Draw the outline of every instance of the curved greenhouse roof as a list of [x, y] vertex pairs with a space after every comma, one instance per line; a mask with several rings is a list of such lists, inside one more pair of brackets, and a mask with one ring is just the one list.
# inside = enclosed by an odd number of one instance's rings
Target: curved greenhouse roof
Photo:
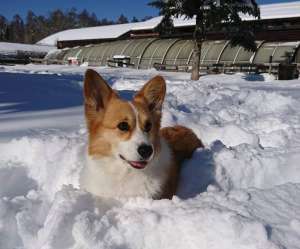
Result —
[[[155, 63], [169, 65], [188, 67], [192, 63], [193, 44], [193, 40], [183, 39], [161, 39], [150, 38], [146, 39], [121, 40], [110, 42], [105, 42], [100, 44], [77, 47], [60, 50], [60, 52], [50, 53], [45, 60], [61, 60], [62, 63], [68, 63], [69, 58], [76, 58], [79, 64], [84, 63], [94, 66], [104, 66], [117, 55], [125, 56], [130, 58], [130, 62], [133, 67], [145, 69], [152, 68]], [[232, 47], [228, 41], [222, 40], [218, 41], [207, 41], [202, 44], [201, 61], [202, 66], [216, 64], [230, 65], [237, 64], [262, 64], [270, 62], [270, 55], [272, 58], [272, 62], [277, 63], [293, 60], [299, 63], [300, 57], [300, 50], [299, 48], [300, 42], [269, 42], [257, 41], [256, 43], [258, 48], [256, 52], [250, 52], [241, 47]]]

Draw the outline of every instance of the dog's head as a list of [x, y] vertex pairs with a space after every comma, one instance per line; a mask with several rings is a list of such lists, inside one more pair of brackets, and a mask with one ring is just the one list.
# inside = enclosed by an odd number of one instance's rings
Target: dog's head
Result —
[[160, 76], [156, 76], [146, 83], [130, 102], [121, 99], [116, 92], [111, 89], [111, 88], [99, 74], [93, 70], [87, 69], [85, 76], [84, 85], [85, 113], [89, 135], [89, 155], [95, 158], [109, 157], [124, 162], [129, 167], [140, 169], [144, 168], [153, 158], [160, 148], [159, 135], [162, 106], [166, 90], [165, 80]]

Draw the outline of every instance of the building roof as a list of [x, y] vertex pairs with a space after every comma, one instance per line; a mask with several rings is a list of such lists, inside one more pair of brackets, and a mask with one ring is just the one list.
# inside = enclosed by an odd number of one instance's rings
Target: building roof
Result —
[[[55, 46], [57, 41], [85, 40], [100, 39], [112, 39], [117, 38], [125, 34], [130, 31], [145, 30], [150, 30], [156, 27], [160, 22], [163, 17], [159, 16], [146, 21], [142, 22], [123, 24], [110, 25], [76, 29], [71, 29], [59, 32], [49, 36], [45, 38], [38, 42], [38, 44], [42, 44], [51, 45]], [[270, 19], [287, 18], [300, 17], [300, 1], [294, 1], [296, 2], [270, 4], [260, 5], [261, 17], [262, 20]], [[190, 26], [195, 25], [195, 19], [187, 19], [183, 17], [173, 18], [174, 26], [179, 27]], [[242, 18], [245, 20], [252, 20], [254, 17], [244, 16]]]
[[51, 35], [45, 38], [38, 42], [38, 44], [56, 45], [56, 42], [62, 40], [66, 41], [75, 40], [79, 40], [102, 39], [112, 39], [117, 38], [130, 31], [136, 29], [136, 30], [143, 29], [151, 29], [157, 26], [160, 22], [161, 17], [156, 17], [149, 20], [142, 22], [122, 24], [109, 25], [92, 27], [85, 28], [71, 29], [59, 32]]
[[18, 51], [29, 52], [35, 52], [46, 53], [56, 48], [54, 46], [42, 45], [34, 45], [18, 43], [0, 42], [0, 54], [4, 54], [15, 53]]

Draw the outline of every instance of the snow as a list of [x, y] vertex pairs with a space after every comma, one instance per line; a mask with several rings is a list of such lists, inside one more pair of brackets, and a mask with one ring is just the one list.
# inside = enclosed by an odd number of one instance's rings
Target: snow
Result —
[[34, 45], [28, 44], [16, 43], [0, 42], [0, 54], [13, 53], [13, 52], [16, 53], [17, 51], [32, 52], [39, 52], [46, 53], [56, 48], [54, 46], [46, 45]]
[[39, 41], [37, 44], [42, 44], [56, 46], [57, 41], [62, 40], [68, 41], [69, 40], [76, 40], [99, 39], [110, 39], [117, 38], [132, 30], [137, 29], [144, 29], [144, 27], [152, 29], [158, 25], [160, 21], [160, 17], [156, 18], [153, 18], [149, 20], [141, 22], [133, 23], [122, 24], [108, 25], [92, 27], [73, 29], [62, 31], [51, 35]]
[[298, 0], [293, 2], [289, 2], [283, 3], [285, 2], [280, 3], [268, 4], [260, 5], [261, 17], [261, 19], [269, 19], [282, 18], [286, 18], [299, 17], [300, 13], [299, 12], [300, 8], [300, 4]]
[[[111, 25], [93, 27], [76, 29], [71, 29], [59, 32], [51, 35], [45, 38], [38, 42], [38, 44], [44, 44], [54, 46], [56, 46], [57, 41], [64, 40], [64, 41], [75, 40], [100, 39], [112, 39], [117, 38], [126, 33], [131, 31], [140, 30], [151, 30], [158, 26], [162, 19], [162, 16], [157, 16], [146, 21], [134, 23]], [[261, 19], [265, 20], [266, 19], [289, 18], [300, 17], [300, 1], [293, 1], [295, 2], [281, 3], [263, 4], [259, 6], [260, 8]], [[191, 26], [195, 25], [195, 18], [190, 19], [183, 16], [179, 16], [181, 17], [173, 18], [174, 27], [178, 27]], [[253, 20], [252, 16], [241, 15], [243, 20]]]
[[[97, 198], [79, 189], [78, 180], [82, 168], [87, 136], [82, 109], [82, 76], [86, 67], [53, 65], [19, 65], [0, 67], [0, 181], [2, 185], [0, 191], [0, 248], [48, 249], [81, 248], [204, 248], [214, 249], [224, 248], [295, 249], [300, 248], [300, 115], [300, 80], [276, 81], [271, 75], [206, 75], [196, 82], [189, 81], [189, 73], [158, 72], [167, 79], [167, 95], [163, 113], [163, 126], [181, 124], [192, 128], [203, 141], [206, 147], [195, 152], [192, 159], [184, 163], [177, 196], [170, 200], [155, 200], [141, 198], [119, 199]], [[95, 68], [123, 97], [128, 98], [150, 78], [159, 73], [154, 70]]]
[[113, 59], [122, 59], [131, 58], [129, 56], [123, 55], [115, 55], [114, 54]]
[[45, 38], [38, 42], [38, 44], [47, 44], [55, 46], [57, 41], [60, 40], [75, 40], [98, 39], [107, 39], [116, 38], [128, 32], [134, 24], [117, 24], [115, 25], [109, 25], [93, 27], [84, 28], [76, 29], [71, 29], [59, 32], [51, 35]]

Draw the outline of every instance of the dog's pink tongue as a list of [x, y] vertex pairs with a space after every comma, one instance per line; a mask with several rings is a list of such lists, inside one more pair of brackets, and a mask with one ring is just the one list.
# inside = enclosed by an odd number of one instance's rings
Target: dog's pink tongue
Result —
[[141, 169], [145, 168], [145, 167], [147, 163], [148, 162], [140, 161], [141, 162], [137, 161], [131, 161], [130, 163], [132, 167], [139, 169]]

